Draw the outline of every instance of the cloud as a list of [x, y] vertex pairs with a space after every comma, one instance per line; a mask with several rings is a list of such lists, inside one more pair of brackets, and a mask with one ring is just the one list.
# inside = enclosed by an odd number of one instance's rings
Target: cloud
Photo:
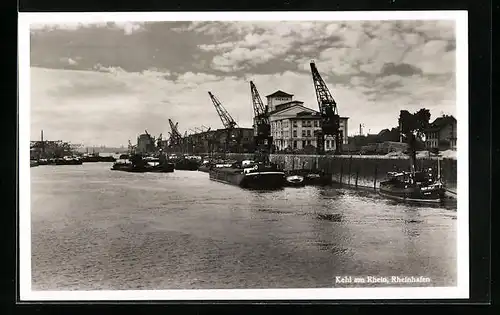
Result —
[[32, 33], [36, 33], [42, 31], [66, 30], [73, 31], [84, 28], [97, 28], [118, 29], [123, 30], [124, 34], [129, 35], [139, 31], [143, 30], [143, 22], [109, 22], [105, 21], [103, 22], [90, 22], [86, 23], [80, 22], [53, 23], [36, 23], [30, 24], [30, 29]]
[[168, 117], [178, 122], [182, 131], [203, 125], [218, 128], [223, 127], [207, 92], [212, 91], [241, 126], [249, 127], [253, 124], [249, 80], [254, 81], [262, 97], [279, 89], [292, 94], [311, 108], [318, 109], [309, 63], [313, 60], [336, 101], [341, 115], [350, 117], [350, 133], [355, 132], [360, 122], [373, 132], [394, 126], [400, 109], [417, 110], [422, 107], [430, 108], [433, 117], [443, 112], [455, 114], [455, 43], [453, 23], [438, 21], [360, 21], [296, 22], [284, 21], [279, 22], [185, 22], [143, 23], [139, 27], [127, 24], [117, 25], [60, 25], [54, 28], [41, 27], [32, 33], [31, 41], [32, 75], [32, 110], [33, 136], [37, 138], [39, 129], [50, 130], [54, 136], [74, 141], [99, 141], [111, 145], [125, 144], [145, 129], [154, 134], [169, 132]]

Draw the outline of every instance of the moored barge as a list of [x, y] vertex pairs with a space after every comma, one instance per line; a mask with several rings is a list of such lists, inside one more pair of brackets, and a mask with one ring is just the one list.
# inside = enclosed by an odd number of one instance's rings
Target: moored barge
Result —
[[230, 165], [224, 164], [217, 164], [212, 166], [209, 172], [209, 177], [211, 180], [234, 185], [244, 188], [261, 189], [276, 189], [283, 188], [285, 184], [285, 173], [275, 165], [271, 164], [257, 163], [253, 161], [245, 161], [241, 162], [237, 162]]
[[130, 157], [127, 155], [122, 155], [113, 165], [111, 170], [116, 170], [130, 172], [160, 172], [165, 173], [174, 172], [174, 164], [169, 162], [165, 157], [161, 158], [149, 157], [144, 157], [137, 154]]
[[443, 201], [445, 197], [445, 190], [444, 186], [439, 178], [434, 178], [430, 172], [418, 171], [420, 172], [389, 172], [387, 175], [388, 179], [380, 183], [379, 191], [380, 195], [393, 199], [405, 201], [431, 203], [438, 203]]

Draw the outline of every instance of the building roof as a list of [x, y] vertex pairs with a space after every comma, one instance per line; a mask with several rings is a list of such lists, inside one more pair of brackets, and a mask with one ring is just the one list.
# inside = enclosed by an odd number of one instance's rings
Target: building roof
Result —
[[279, 90], [275, 92], [266, 96], [267, 97], [292, 97], [293, 95], [294, 94], [289, 94], [280, 90]]
[[430, 125], [429, 128], [426, 129], [429, 131], [435, 131], [440, 130], [445, 127], [451, 124], [453, 124], [457, 122], [455, 118], [454, 117], [450, 115], [451, 116], [446, 115], [448, 116], [444, 116], [436, 118]]
[[436, 118], [432, 124], [430, 125], [437, 126], [445, 126], [456, 122], [456, 120], [453, 116], [449, 115], [451, 116], [444, 116]]
[[299, 101], [291, 101], [283, 103], [282, 103], [275, 106], [275, 111], [279, 111], [283, 109], [289, 108], [290, 107], [294, 104], [302, 105], [305, 102]]
[[[298, 107], [302, 107], [304, 109], [303, 111], [298, 113], [296, 117], [292, 117], [295, 118], [304, 118], [304, 114], [305, 116], [307, 112], [308, 113], [313, 117], [311, 118], [320, 118], [319, 112], [311, 108], [305, 107], [307, 106], [301, 105], [305, 102], [297, 101], [293, 101], [277, 105], [280, 106], [286, 104], [291, 104], [293, 105], [291, 106], [281, 107], [269, 112], [269, 116], [285, 110], [298, 106]], [[350, 118], [341, 116], [340, 119], [346, 120]], [[294, 106], [293, 103], [294, 103], [296, 104]]]
[[390, 130], [386, 128], [387, 129], [383, 129], [377, 134], [380, 136], [388, 132], [390, 132]]

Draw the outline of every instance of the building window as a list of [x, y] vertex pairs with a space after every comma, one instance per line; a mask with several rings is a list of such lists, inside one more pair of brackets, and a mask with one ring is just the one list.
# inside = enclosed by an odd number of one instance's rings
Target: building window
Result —
[[297, 122], [295, 119], [293, 122], [293, 127], [297, 127]]
[[296, 138], [297, 136], [297, 130], [293, 130], [293, 137]]
[[311, 130], [307, 130], [307, 137], [310, 137], [311, 135]]
[[306, 137], [306, 130], [303, 129], [302, 132], [302, 137]]
[[307, 144], [307, 143], [304, 139], [302, 142], [302, 148], [305, 148]]
[[319, 121], [317, 120], [314, 121], [314, 126], [317, 127], [319, 127]]
[[293, 141], [293, 148], [296, 149], [297, 149], [297, 141]]

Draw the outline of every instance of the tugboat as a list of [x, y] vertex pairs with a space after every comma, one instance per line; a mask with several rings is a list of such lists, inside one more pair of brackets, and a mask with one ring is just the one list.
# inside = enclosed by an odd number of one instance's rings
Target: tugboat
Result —
[[418, 202], [425, 202], [438, 203], [443, 201], [445, 196], [445, 189], [438, 175], [435, 179], [430, 170], [427, 172], [422, 171], [414, 172], [388, 172], [388, 179], [380, 183], [379, 193], [383, 196], [398, 200]]
[[163, 173], [167, 173], [174, 172], [175, 167], [174, 163], [169, 163], [165, 155], [161, 154], [160, 157], [148, 157], [144, 158], [149, 168], [150, 165], [149, 173], [150, 172]]
[[269, 164], [256, 162], [249, 160], [240, 162], [236, 162], [230, 165], [224, 164], [217, 164], [212, 167], [209, 172], [209, 177], [211, 180], [234, 185], [244, 188], [263, 189], [277, 189], [282, 188], [285, 184], [285, 173], [275, 165], [270, 163]]
[[130, 172], [145, 172], [149, 171], [152, 167], [148, 165], [140, 154], [134, 154], [130, 156], [124, 155], [120, 156], [121, 159], [118, 159], [112, 166], [111, 170], [116, 170]]

